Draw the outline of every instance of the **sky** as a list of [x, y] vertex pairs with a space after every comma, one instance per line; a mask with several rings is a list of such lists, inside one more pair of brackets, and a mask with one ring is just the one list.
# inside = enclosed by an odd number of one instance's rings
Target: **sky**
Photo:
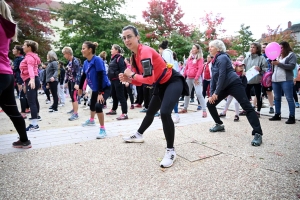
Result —
[[[282, 30], [286, 30], [289, 20], [294, 24], [300, 23], [300, 0], [226, 0], [176, 0], [185, 14], [181, 21], [187, 24], [192, 24], [199, 25], [202, 32], [206, 29], [201, 23], [200, 18], [204, 17], [206, 13], [212, 12], [215, 16], [218, 12], [224, 19], [224, 21], [221, 28], [226, 30], [224, 36], [229, 35], [237, 35], [236, 31], [240, 30], [241, 23], [246, 25], [244, 26], [250, 26], [250, 30], [253, 34], [253, 38], [258, 39], [261, 37], [262, 33], [267, 33], [267, 24], [274, 30], [279, 24]], [[131, 15], [136, 15], [136, 20], [139, 21], [144, 22], [142, 15], [142, 11], [147, 10], [149, 0], [127, 0], [126, 8], [122, 10]], [[66, 2], [74, 0], [63, 0]]]

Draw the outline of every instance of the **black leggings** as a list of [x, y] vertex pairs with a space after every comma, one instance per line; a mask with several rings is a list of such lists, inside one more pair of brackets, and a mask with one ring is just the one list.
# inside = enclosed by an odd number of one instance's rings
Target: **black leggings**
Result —
[[247, 84], [246, 91], [247, 96], [250, 101], [251, 97], [251, 91], [252, 87], [254, 87], [255, 93], [255, 95], [257, 99], [257, 111], [259, 112], [261, 110], [262, 104], [261, 89], [261, 85], [260, 83], [258, 84]]
[[53, 100], [52, 109], [57, 110], [58, 104], [58, 97], [57, 88], [58, 82], [56, 81], [51, 82], [47, 83], [49, 84], [51, 93], [52, 93]]
[[98, 97], [98, 92], [94, 91], [92, 93], [90, 103], [90, 109], [92, 112], [101, 113], [103, 112], [103, 106], [104, 106], [107, 99], [110, 95], [111, 91], [111, 86], [109, 86], [104, 89], [103, 99], [104, 97], [104, 102], [103, 104], [97, 101]]
[[142, 135], [148, 127], [152, 124], [155, 115], [160, 109], [161, 118], [164, 132], [167, 144], [167, 148], [173, 148], [174, 143], [175, 129], [173, 121], [171, 117], [171, 113], [181, 94], [183, 89], [183, 79], [177, 76], [172, 76], [167, 82], [161, 85], [158, 85], [159, 89], [159, 95], [153, 95], [150, 102], [149, 107], [146, 113], [146, 115], [138, 131]]
[[139, 86], [136, 86], [137, 92], [137, 104], [142, 105], [143, 101], [144, 101], [143, 90], [143, 85]]
[[296, 87], [296, 86], [294, 83], [293, 90], [293, 97], [296, 103], [297, 101], [298, 103], [298, 97]]
[[20, 141], [24, 142], [28, 141], [28, 137], [27, 137], [25, 121], [19, 111], [17, 106], [14, 94], [14, 76], [12, 75], [4, 74], [0, 74], [0, 105], [2, 109], [9, 117], [13, 123], [19, 135], [20, 139]]
[[27, 79], [25, 82], [26, 88], [26, 94], [28, 102], [31, 112], [31, 118], [33, 119], [37, 119], [40, 108], [40, 106], [38, 100], [38, 89], [40, 88], [40, 84], [39, 77], [36, 76], [35, 79], [35, 88], [33, 89], [30, 88], [32, 87], [28, 85], [28, 84], [30, 80], [31, 79]]
[[68, 84], [69, 94], [72, 101], [72, 103], [75, 102], [79, 101], [77, 99], [77, 91], [78, 90], [74, 89], [75, 83], [74, 82], [70, 82], [69, 80]]

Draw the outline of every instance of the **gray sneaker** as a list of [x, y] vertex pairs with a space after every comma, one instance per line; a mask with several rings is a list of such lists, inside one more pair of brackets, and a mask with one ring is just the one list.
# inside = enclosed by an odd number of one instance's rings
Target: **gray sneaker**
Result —
[[67, 114], [73, 114], [74, 112], [73, 108], [72, 111], [71, 109], [68, 113], [67, 111]]
[[211, 132], [224, 132], [225, 130], [224, 125], [222, 124], [214, 124], [216, 125], [208, 130]]
[[74, 112], [69, 119], [69, 121], [73, 121], [78, 119], [79, 118], [78, 114], [74, 114]]
[[90, 121], [90, 119], [86, 120], [83, 124], [82, 122], [82, 126], [95, 126], [95, 124], [96, 126], [95, 121]]

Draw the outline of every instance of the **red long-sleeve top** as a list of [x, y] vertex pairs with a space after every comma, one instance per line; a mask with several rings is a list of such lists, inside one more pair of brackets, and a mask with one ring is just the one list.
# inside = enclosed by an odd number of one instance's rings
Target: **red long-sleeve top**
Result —
[[[138, 69], [138, 70], [133, 67], [132, 66], [132, 71], [136, 73], [137, 73], [132, 80], [132, 84], [139, 86], [143, 84], [147, 84], [151, 85], [155, 83], [159, 78], [163, 72], [163, 71], [166, 67], [166, 64], [161, 55], [156, 52], [153, 48], [140, 44], [139, 44], [137, 53], [136, 53], [135, 57], [135, 61], [137, 65]], [[143, 74], [143, 68], [141, 62], [141, 61], [145, 59], [150, 59], [153, 66], [152, 76], [146, 77], [144, 78], [142, 74]], [[168, 68], [166, 73], [162, 79], [161, 78], [160, 84], [167, 82], [170, 78], [172, 74], [172, 68]]]

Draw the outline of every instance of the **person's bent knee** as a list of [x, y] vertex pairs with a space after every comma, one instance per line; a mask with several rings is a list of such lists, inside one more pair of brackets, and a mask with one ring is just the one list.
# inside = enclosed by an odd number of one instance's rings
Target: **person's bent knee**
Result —
[[103, 108], [102, 104], [98, 103], [96, 103], [95, 107], [96, 113], [102, 113], [103, 112]]

